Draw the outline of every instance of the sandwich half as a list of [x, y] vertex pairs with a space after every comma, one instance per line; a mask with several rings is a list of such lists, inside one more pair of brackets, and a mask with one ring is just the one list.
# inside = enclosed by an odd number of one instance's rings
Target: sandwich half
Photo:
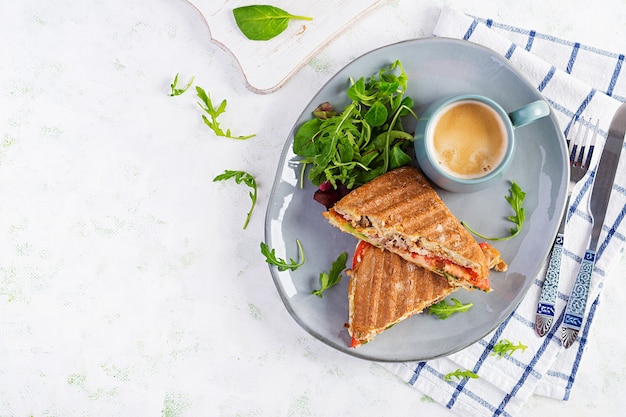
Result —
[[360, 240], [354, 255], [352, 268], [346, 272], [350, 277], [348, 288], [349, 317], [348, 330], [351, 337], [351, 347], [356, 347], [371, 340], [378, 334], [397, 323], [423, 311], [427, 307], [440, 301], [460, 287], [451, 285], [446, 278], [406, 261], [397, 254], [375, 247], [368, 243]]
[[478, 243], [451, 212], [418, 168], [411, 166], [405, 166], [388, 172], [352, 191], [341, 199], [330, 209], [323, 213], [331, 224], [348, 233], [377, 247], [386, 249], [408, 261], [447, 278], [451, 285], [471, 289], [490, 291], [489, 274], [489, 260]]

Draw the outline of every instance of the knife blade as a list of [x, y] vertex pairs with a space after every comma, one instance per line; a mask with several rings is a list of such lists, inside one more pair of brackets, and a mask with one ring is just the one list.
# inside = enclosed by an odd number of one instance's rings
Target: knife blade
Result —
[[593, 270], [595, 265], [598, 244], [605, 218], [609, 200], [626, 133], [626, 102], [618, 108], [611, 122], [607, 137], [595, 175], [589, 206], [591, 218], [593, 223], [589, 246], [584, 255], [573, 287], [567, 302], [562, 327], [561, 337], [562, 345], [568, 349], [575, 341], [582, 324], [587, 302]]

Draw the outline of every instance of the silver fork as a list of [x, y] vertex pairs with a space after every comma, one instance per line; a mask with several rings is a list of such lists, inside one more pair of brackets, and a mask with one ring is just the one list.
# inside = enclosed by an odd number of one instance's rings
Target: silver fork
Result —
[[584, 119], [578, 120], [578, 128], [575, 135], [571, 134], [574, 130], [574, 124], [568, 133], [570, 174], [566, 204], [557, 235], [553, 244], [548, 266], [539, 299], [536, 316], [535, 329], [538, 335], [542, 337], [549, 331], [553, 323], [558, 292], [558, 287], [564, 239], [564, 230], [569, 208], [570, 197], [577, 183], [582, 180], [589, 169], [589, 165], [592, 157], [597, 131], [597, 122], [594, 128], [593, 138], [588, 138], [592, 128], [591, 122]]

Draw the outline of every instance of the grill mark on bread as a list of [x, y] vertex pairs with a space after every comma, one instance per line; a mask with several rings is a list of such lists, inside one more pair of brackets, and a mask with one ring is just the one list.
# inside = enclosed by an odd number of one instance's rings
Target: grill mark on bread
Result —
[[[414, 167], [402, 167], [389, 172], [354, 190], [344, 197], [332, 208], [324, 214], [334, 225], [345, 230], [345, 223], [349, 223], [354, 231], [346, 230], [367, 240], [374, 245], [396, 252], [411, 262], [416, 262], [409, 252], [421, 255], [431, 255], [449, 260], [465, 268], [471, 269], [473, 273], [465, 277], [457, 277], [459, 285], [471, 288], [469, 281], [477, 277], [476, 284], [482, 286], [487, 291], [489, 287], [487, 278], [489, 271], [485, 255], [473, 237], [447, 208], [438, 195], [418, 169]], [[439, 269], [437, 273], [445, 273]], [[423, 264], [427, 268], [432, 266]]]
[[349, 288], [349, 320], [348, 329], [351, 336], [361, 343], [367, 342], [390, 326], [421, 312], [430, 305], [439, 301], [455, 291], [458, 287], [451, 286], [445, 278], [405, 261], [399, 255], [370, 246], [363, 251], [362, 259], [353, 270], [347, 271], [350, 277]]

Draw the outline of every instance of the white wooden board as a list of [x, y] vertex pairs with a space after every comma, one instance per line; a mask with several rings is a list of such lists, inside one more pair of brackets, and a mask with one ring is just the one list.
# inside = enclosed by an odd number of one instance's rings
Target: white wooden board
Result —
[[[246, 81], [254, 92], [268, 93], [277, 89], [305, 64], [322, 48], [336, 37], [355, 20], [374, 7], [384, 2], [384, 0], [311, 0], [303, 2], [295, 2], [287, 0], [262, 0], [258, 2], [247, 0], [186, 0], [200, 12], [206, 21], [213, 41], [232, 54], [240, 66]], [[233, 8], [255, 4], [267, 4], [278, 7], [292, 14], [310, 17], [314, 20], [291, 20], [287, 29], [275, 38], [265, 41], [252, 41], [245, 37], [236, 25], [232, 12]]]

